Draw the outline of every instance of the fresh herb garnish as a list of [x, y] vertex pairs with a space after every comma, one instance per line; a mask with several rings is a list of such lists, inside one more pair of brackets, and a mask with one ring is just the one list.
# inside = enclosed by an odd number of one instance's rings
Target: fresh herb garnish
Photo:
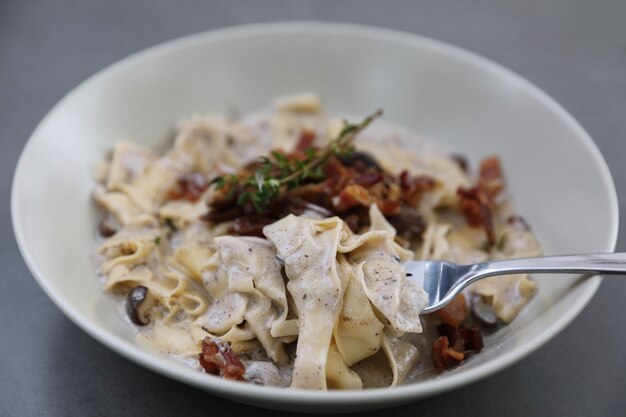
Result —
[[507, 243], [507, 235], [502, 235], [499, 239], [495, 245], [491, 244], [488, 240], [483, 243], [481, 247], [481, 250], [488, 253], [495, 247], [495, 249], [501, 252], [503, 251]]
[[499, 251], [503, 251], [507, 243], [507, 234], [506, 236], [505, 234], [501, 236], [496, 246], [497, 250]]
[[353, 142], [357, 134], [367, 127], [374, 119], [382, 115], [382, 110], [378, 110], [364, 119], [359, 124], [351, 124], [346, 121], [343, 128], [336, 138], [323, 148], [317, 149], [311, 147], [305, 150], [303, 157], [292, 158], [277, 151], [273, 151], [270, 157], [264, 156], [260, 158], [254, 174], [242, 177], [233, 174], [218, 177], [213, 182], [217, 189], [227, 189], [225, 199], [237, 198], [237, 204], [241, 205], [250, 202], [258, 213], [265, 211], [273, 200], [277, 198], [282, 190], [290, 190], [298, 187], [306, 183], [318, 183], [324, 179], [324, 166], [332, 156], [346, 156], [354, 152]]

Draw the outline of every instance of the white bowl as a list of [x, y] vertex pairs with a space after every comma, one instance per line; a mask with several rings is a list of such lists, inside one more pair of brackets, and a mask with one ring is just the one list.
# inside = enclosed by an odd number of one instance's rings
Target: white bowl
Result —
[[152, 145], [162, 145], [177, 119], [195, 112], [225, 111], [234, 104], [245, 111], [264, 106], [274, 96], [303, 91], [318, 91], [329, 111], [362, 115], [382, 106], [386, 118], [450, 145], [474, 160], [493, 152], [502, 156], [509, 188], [519, 212], [527, 218], [542, 241], [547, 254], [613, 251], [616, 240], [618, 217], [616, 193], [607, 165], [591, 139], [575, 120], [545, 93], [510, 71], [483, 58], [447, 44], [409, 34], [362, 26], [322, 23], [280, 23], [226, 29], [175, 40], [124, 59], [83, 82], [56, 105], [34, 131], [19, 161], [12, 190], [12, 217], [17, 240], [28, 267], [47, 294], [70, 319], [103, 344], [145, 367], [215, 394], [241, 402], [279, 409], [306, 411], [351, 411], [386, 407], [412, 401], [464, 385], [503, 369], [532, 352], [560, 331], [583, 309], [601, 283], [601, 277], [585, 278], [567, 276], [539, 279], [540, 291], [524, 313], [487, 343], [491, 346], [460, 367], [436, 378], [394, 388], [353, 392], [308, 392], [236, 383], [199, 373], [135, 345], [133, 337], [97, 284], [92, 265], [92, 252], [98, 215], [90, 199], [92, 163], [109, 149], [120, 136]]

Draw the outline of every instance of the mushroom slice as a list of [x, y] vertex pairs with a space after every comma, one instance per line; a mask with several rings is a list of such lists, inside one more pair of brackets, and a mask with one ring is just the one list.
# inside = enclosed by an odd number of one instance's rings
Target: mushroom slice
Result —
[[150, 323], [150, 319], [149, 315], [151, 310], [157, 302], [157, 298], [149, 291], [147, 287], [140, 285], [129, 291], [126, 302], [126, 311], [131, 321], [138, 326], [144, 326]]
[[472, 311], [475, 317], [479, 319], [482, 323], [491, 326], [497, 325], [498, 318], [491, 304], [486, 301], [483, 296], [477, 294], [473, 294], [471, 298], [472, 304]]

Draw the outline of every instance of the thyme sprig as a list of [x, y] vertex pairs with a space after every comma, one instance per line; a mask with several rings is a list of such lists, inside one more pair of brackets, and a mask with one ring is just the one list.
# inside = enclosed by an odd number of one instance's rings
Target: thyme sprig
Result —
[[343, 128], [335, 139], [325, 146], [319, 149], [311, 148], [305, 149], [304, 158], [291, 158], [277, 151], [271, 151], [271, 157], [263, 156], [259, 158], [258, 166], [252, 175], [241, 177], [234, 174], [218, 177], [213, 181], [217, 189], [226, 189], [226, 199], [232, 199], [238, 191], [237, 204], [241, 205], [250, 202], [258, 213], [265, 211], [273, 200], [277, 198], [283, 190], [290, 190], [298, 187], [306, 183], [320, 183], [324, 178], [324, 166], [331, 156], [338, 156], [348, 155], [354, 151], [353, 143], [358, 133], [365, 129], [374, 120], [382, 115], [382, 110], [378, 110], [367, 117], [357, 124], [351, 124], [345, 121]]

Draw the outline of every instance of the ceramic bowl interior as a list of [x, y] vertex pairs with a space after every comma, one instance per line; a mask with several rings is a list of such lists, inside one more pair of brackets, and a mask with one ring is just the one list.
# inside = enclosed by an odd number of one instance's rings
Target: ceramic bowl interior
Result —
[[82, 83], [53, 108], [33, 133], [20, 159], [13, 185], [12, 212], [16, 237], [28, 266], [44, 290], [66, 315], [97, 340], [130, 359], [153, 370], [221, 396], [256, 405], [280, 409], [316, 411], [354, 411], [401, 404], [466, 384], [506, 367], [545, 343], [579, 313], [597, 290], [601, 278], [570, 276], [539, 278], [540, 292], [521, 316], [489, 341], [487, 350], [456, 369], [436, 377], [400, 387], [359, 392], [307, 392], [229, 382], [194, 371], [135, 344], [133, 330], [126, 326], [97, 284], [92, 262], [98, 212], [89, 198], [94, 183], [91, 174], [93, 162], [109, 150], [116, 139], [125, 138], [161, 148], [166, 143], [177, 120], [192, 113], [223, 112], [235, 106], [245, 112], [264, 106], [275, 96], [312, 90], [320, 94], [329, 112], [364, 115], [379, 107], [385, 109], [385, 118], [452, 147], [475, 161], [489, 154], [501, 155], [510, 193], [519, 212], [527, 218], [549, 254], [613, 251], [616, 240], [618, 217], [615, 189], [605, 162], [591, 139], [573, 118], [538, 88], [502, 67], [476, 55], [430, 39], [387, 30], [349, 25], [314, 23], [264, 24], [209, 32], [160, 45], [122, 60]]

